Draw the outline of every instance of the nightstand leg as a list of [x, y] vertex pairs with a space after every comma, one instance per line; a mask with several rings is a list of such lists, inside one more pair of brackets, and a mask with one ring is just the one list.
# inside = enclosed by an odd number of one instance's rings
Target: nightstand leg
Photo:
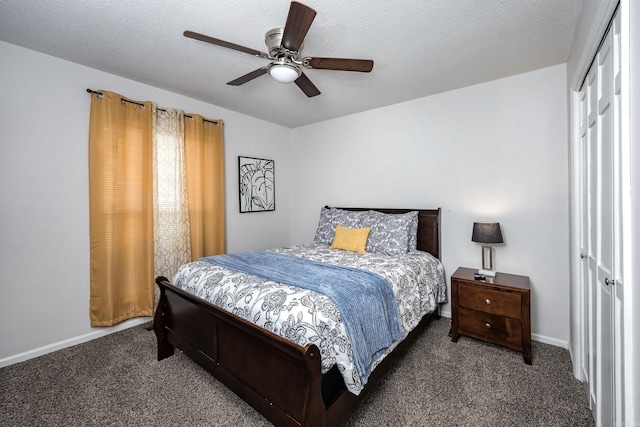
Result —
[[525, 343], [523, 351], [523, 355], [524, 361], [526, 364], [531, 365], [532, 364], [532, 360], [531, 343], [529, 342], [530, 343]]
[[451, 341], [455, 343], [457, 343], [459, 336], [458, 331], [457, 333], [457, 328], [453, 328], [453, 326], [450, 330], [449, 335], [451, 337]]

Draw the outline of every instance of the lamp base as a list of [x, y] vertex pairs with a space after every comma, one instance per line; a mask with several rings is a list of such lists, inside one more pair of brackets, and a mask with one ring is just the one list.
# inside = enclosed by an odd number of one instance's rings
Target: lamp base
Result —
[[480, 269], [479, 268], [478, 273], [485, 276], [489, 276], [494, 277], [496, 273], [495, 271], [491, 270], [484, 269]]

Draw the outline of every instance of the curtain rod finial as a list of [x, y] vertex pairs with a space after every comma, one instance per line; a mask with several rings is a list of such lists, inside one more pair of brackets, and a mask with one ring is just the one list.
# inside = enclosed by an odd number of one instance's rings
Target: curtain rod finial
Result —
[[100, 91], [95, 91], [89, 88], [86, 89], [87, 93], [92, 93], [97, 95], [97, 97], [101, 99], [104, 96], [103, 93], [99, 92]]

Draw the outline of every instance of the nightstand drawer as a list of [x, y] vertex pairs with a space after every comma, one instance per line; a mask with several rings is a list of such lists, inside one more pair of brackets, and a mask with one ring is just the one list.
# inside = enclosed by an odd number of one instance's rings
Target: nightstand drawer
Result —
[[458, 326], [460, 333], [473, 337], [518, 350], [522, 350], [522, 323], [515, 319], [494, 315], [487, 313], [463, 308], [459, 308], [458, 315]]
[[522, 315], [521, 310], [521, 294], [491, 289], [484, 287], [460, 283], [458, 293], [458, 306], [517, 319], [521, 319]]

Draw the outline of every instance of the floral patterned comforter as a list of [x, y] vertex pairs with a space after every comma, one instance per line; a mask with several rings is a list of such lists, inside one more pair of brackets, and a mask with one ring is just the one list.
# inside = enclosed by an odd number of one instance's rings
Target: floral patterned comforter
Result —
[[[354, 364], [348, 337], [338, 309], [330, 299], [316, 292], [278, 283], [220, 267], [209, 262], [199, 260], [182, 266], [172, 280], [174, 285], [190, 293], [302, 346], [312, 342], [320, 348], [323, 374], [337, 364], [349, 392], [359, 394], [364, 386]], [[443, 267], [439, 260], [425, 252], [415, 251], [402, 256], [389, 256], [371, 253], [362, 254], [332, 249], [323, 244], [308, 244], [272, 250], [281, 253], [327, 263], [364, 269], [384, 277], [391, 283], [398, 305], [404, 336], [417, 325], [424, 315], [437, 309], [437, 305], [446, 301], [446, 285]], [[396, 343], [374, 364], [374, 368], [394, 347]]]

